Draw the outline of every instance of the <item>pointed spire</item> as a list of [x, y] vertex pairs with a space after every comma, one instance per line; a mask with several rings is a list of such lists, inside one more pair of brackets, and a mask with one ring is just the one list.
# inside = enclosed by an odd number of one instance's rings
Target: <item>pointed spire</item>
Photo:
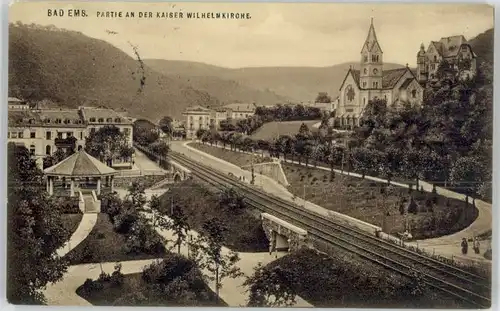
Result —
[[[368, 51], [372, 51], [370, 50], [376, 45], [374, 44], [378, 44], [378, 41], [376, 36], [375, 29], [373, 23], [373, 18], [372, 16], [370, 26], [367, 37], [365, 43], [366, 48], [367, 46]], [[380, 49], [380, 46], [379, 47]]]

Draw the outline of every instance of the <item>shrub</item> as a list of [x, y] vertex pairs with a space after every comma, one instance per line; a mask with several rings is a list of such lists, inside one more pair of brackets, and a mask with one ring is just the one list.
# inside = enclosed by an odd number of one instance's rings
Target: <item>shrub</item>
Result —
[[110, 278], [110, 279], [112, 286], [113, 286], [117, 287], [122, 285], [124, 280], [124, 276], [121, 272], [122, 265], [121, 263], [117, 263], [114, 267], [114, 270]]
[[127, 237], [126, 245], [129, 253], [136, 253], [159, 254], [164, 253], [165, 250], [162, 239], [156, 232], [146, 221], [144, 218], [140, 217], [133, 224], [130, 229], [129, 234]]
[[83, 212], [79, 209], [78, 202], [78, 198], [76, 197], [60, 197], [56, 199], [56, 203], [60, 208], [61, 213], [70, 214], [74, 214], [81, 213]]

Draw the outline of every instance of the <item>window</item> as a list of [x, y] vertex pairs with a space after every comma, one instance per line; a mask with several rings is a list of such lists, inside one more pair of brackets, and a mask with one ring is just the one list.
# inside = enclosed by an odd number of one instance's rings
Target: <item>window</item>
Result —
[[112, 118], [108, 118], [107, 117], [106, 122], [111, 123], [112, 122]]
[[48, 155], [51, 155], [51, 147], [52, 146], [48, 145], [47, 144], [45, 152], [47, 156]]
[[374, 70], [373, 68], [373, 73], [376, 74], [378, 73], [378, 69], [376, 67]]
[[366, 84], [367, 84], [365, 80], [363, 83], [363, 88], [366, 88]]
[[104, 121], [104, 119], [103, 118], [99, 118], [98, 121], [99, 123], [103, 123]]
[[95, 133], [95, 128], [90, 128], [90, 133]]
[[364, 69], [364, 74], [367, 74], [368, 72], [367, 68]]
[[30, 138], [36, 138], [36, 132], [30, 132]]
[[46, 123], [51, 123], [51, 119], [47, 118], [43, 121]]
[[372, 62], [378, 62], [379, 60], [379, 55], [372, 55]]
[[412, 93], [412, 98], [416, 98], [416, 95], [417, 91], [416, 90], [412, 90], [411, 95]]
[[368, 56], [366, 55], [364, 55], [364, 61], [365, 63], [368, 62]]
[[366, 98], [363, 98], [363, 106], [367, 105], [366, 104]]
[[18, 132], [12, 132], [11, 134], [11, 138], [18, 138]]
[[73, 136], [73, 132], [67, 132], [67, 137], [72, 137]]
[[91, 117], [90, 120], [90, 122], [96, 122], [96, 118], [95, 117]]
[[115, 118], [114, 122], [115, 120], [115, 123], [120, 123], [121, 121], [121, 119], [119, 118]]
[[70, 124], [70, 120], [69, 119], [65, 119], [64, 122], [64, 124]]
[[24, 133], [22, 132], [18, 132], [18, 138], [24, 138]]
[[128, 128], [124, 128], [124, 134], [127, 136], [129, 136], [130, 132], [130, 129]]
[[80, 134], [80, 140], [83, 140], [83, 131], [81, 131]]
[[35, 154], [35, 145], [30, 145], [30, 155], [34, 156]]
[[437, 62], [437, 57], [438, 56], [434, 55], [434, 62]]
[[385, 94], [384, 97], [385, 101], [387, 101], [387, 96]]
[[63, 137], [62, 133], [63, 134], [62, 132], [58, 132], [57, 134], [57, 138], [60, 139], [64, 138]]
[[61, 119], [57, 118], [55, 121], [55, 123], [59, 124], [63, 121]]
[[35, 123], [35, 119], [29, 119], [28, 123], [29, 121], [29, 124], [34, 124]]
[[373, 88], [378, 88], [378, 82], [373, 82]]
[[11, 138], [11, 132], [8, 132], [7, 134], [7, 138]]

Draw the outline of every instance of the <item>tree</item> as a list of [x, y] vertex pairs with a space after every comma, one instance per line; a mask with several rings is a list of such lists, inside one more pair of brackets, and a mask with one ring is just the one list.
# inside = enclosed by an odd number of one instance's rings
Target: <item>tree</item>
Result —
[[161, 207], [161, 202], [160, 198], [156, 195], [155, 194], [151, 196], [149, 203], [149, 207], [154, 211], [159, 211], [159, 210]]
[[173, 123], [172, 125], [173, 119], [169, 116], [164, 116], [159, 122], [159, 126], [164, 133], [171, 137], [173, 132]]
[[219, 206], [222, 208], [226, 208], [232, 211], [240, 211], [244, 210], [246, 206], [244, 202], [244, 197], [237, 193], [235, 189], [233, 188], [227, 188], [225, 189], [219, 193]]
[[193, 250], [192, 254], [193, 258], [198, 264], [201, 270], [205, 269], [209, 271], [211, 275], [205, 275], [208, 279], [215, 282], [216, 292], [216, 296], [219, 297], [219, 291], [222, 286], [222, 280], [227, 277], [235, 278], [243, 275], [239, 267], [235, 266], [240, 259], [237, 253], [230, 251], [226, 254], [223, 254], [222, 246], [225, 241], [225, 236], [227, 229], [217, 218], [210, 218], [203, 225], [203, 234], [198, 237], [195, 242], [191, 244]]
[[376, 167], [376, 163], [372, 153], [370, 149], [362, 147], [357, 147], [359, 148], [355, 148], [351, 151], [351, 155], [354, 161], [353, 162], [355, 170], [360, 171], [364, 180], [366, 173], [372, 170]]
[[124, 153], [123, 149], [129, 149], [128, 139], [125, 134], [121, 132], [119, 128], [115, 126], [104, 126], [97, 131], [90, 134], [86, 139], [85, 148], [86, 152], [111, 166], [112, 161], [116, 159], [121, 158]]
[[140, 209], [146, 204], [147, 200], [145, 194], [145, 188], [144, 184], [136, 181], [134, 181], [128, 190], [129, 192], [128, 196], [130, 199], [134, 208], [137, 210]]
[[327, 92], [319, 92], [315, 100], [315, 103], [331, 103], [331, 98], [328, 94]]
[[70, 234], [64, 227], [60, 216], [62, 212], [58, 206], [46, 195], [42, 172], [37, 168], [35, 160], [31, 158], [29, 151], [25, 148], [9, 143], [8, 148], [8, 171], [7, 230], [7, 297], [10, 303], [17, 304], [43, 304], [45, 299], [41, 291], [48, 283], [60, 280], [67, 268], [67, 263], [57, 255], [56, 250], [63, 245]]
[[256, 268], [255, 266], [253, 275], [247, 278], [243, 284], [245, 286], [250, 287], [246, 290], [249, 294], [248, 307], [292, 307], [296, 302], [297, 293], [295, 284], [298, 284], [298, 281], [293, 273], [279, 266], [274, 266], [270, 268], [266, 267], [265, 268], [260, 262]]
[[460, 157], [454, 164], [451, 170], [450, 175], [450, 181], [456, 186], [466, 189], [466, 194], [469, 195], [477, 194], [480, 186], [483, 181], [484, 171], [485, 171], [481, 164], [476, 157]]
[[187, 215], [185, 215], [182, 206], [177, 204], [172, 207], [171, 213], [169, 215], [170, 221], [165, 221], [162, 225], [165, 229], [173, 231], [174, 235], [176, 236], [176, 240], [174, 242], [174, 247], [177, 246], [178, 254], [180, 254], [180, 249], [182, 244], [186, 241], [190, 228]]

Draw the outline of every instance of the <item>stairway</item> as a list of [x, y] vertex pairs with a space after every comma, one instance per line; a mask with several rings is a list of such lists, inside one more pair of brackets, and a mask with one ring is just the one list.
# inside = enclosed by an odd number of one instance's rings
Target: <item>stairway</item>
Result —
[[91, 194], [84, 194], [83, 197], [85, 204], [85, 213], [97, 213], [98, 211], [95, 206], [94, 203], [93, 199]]

